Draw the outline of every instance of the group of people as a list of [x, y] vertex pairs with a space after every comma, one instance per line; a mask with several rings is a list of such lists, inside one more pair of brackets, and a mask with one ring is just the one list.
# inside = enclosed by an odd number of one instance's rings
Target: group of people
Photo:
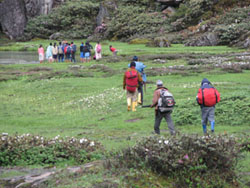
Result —
[[[138, 61], [138, 57], [134, 56], [133, 60], [129, 65], [129, 67], [124, 74], [123, 81], [123, 89], [126, 90], [127, 102], [127, 111], [136, 111], [136, 107], [138, 103], [142, 105], [143, 103], [143, 87], [146, 83], [146, 75], [143, 69], [147, 67], [143, 63]], [[164, 117], [166, 121], [171, 135], [175, 135], [176, 133], [173, 121], [172, 122], [171, 114], [175, 105], [175, 101], [172, 93], [164, 86], [162, 81], [158, 80], [156, 83], [156, 88], [153, 95], [152, 104], [144, 107], [148, 107], [155, 108], [155, 116], [154, 131], [156, 134], [160, 134], [160, 123]], [[208, 79], [204, 78], [201, 83], [201, 87], [199, 88], [198, 93], [196, 97], [197, 102], [201, 108], [201, 113], [203, 133], [207, 135], [207, 128], [208, 122], [210, 122], [211, 130], [213, 134], [215, 127], [215, 120], [214, 116], [215, 112], [215, 106], [220, 100], [220, 94], [215, 87], [213, 87], [211, 83]]]
[[[68, 43], [67, 41], [63, 41], [58, 44], [55, 42], [53, 46], [51, 42], [45, 52], [43, 47], [41, 44], [38, 49], [39, 61], [42, 64], [45, 59], [46, 58], [50, 63], [55, 62], [76, 62], [76, 58], [75, 55], [77, 51], [77, 46], [73, 43], [75, 42]], [[80, 62], [89, 62], [91, 59], [91, 51], [94, 47], [88, 42], [87, 41], [84, 45], [83, 41], [80, 46]], [[102, 47], [100, 43], [101, 42], [97, 42], [94, 49], [95, 53], [93, 59], [97, 60], [102, 58]]]

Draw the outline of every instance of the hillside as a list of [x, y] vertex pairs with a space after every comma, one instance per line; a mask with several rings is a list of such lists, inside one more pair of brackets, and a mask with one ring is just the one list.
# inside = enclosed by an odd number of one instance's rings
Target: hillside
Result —
[[[34, 1], [15, 1], [17, 0], [6, 1], [2, 0], [0, 4], [1, 16], [0, 14], [1, 25], [0, 29], [6, 33], [11, 39], [28, 40], [33, 38], [56, 39], [72, 38], [76, 39], [87, 38], [93, 41], [108, 39], [111, 40], [146, 42], [151, 42], [159, 36], [163, 37], [171, 43], [184, 43], [189, 46], [234, 45], [245, 48], [249, 48], [250, 44], [250, 24], [249, 26], [250, 18], [250, 1], [230, 0], [150, 0], [143, 0], [139, 1], [131, 0], [108, 0], [98, 1], [90, 0], [86, 1], [78, 0], [50, 0], [49, 3], [40, 6]], [[9, 31], [12, 22], [18, 22], [15, 26]], [[9, 13], [8, 8], [14, 6], [15, 10]], [[19, 19], [14, 19], [17, 15], [21, 15]], [[139, 38], [141, 40], [134, 40]]]

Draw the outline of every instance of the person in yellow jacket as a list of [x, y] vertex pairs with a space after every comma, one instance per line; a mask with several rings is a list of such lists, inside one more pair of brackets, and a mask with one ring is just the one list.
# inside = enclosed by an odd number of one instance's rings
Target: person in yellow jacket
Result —
[[124, 91], [126, 88], [127, 92], [127, 108], [129, 112], [131, 109], [131, 104], [132, 106], [132, 111], [136, 111], [135, 106], [136, 108], [137, 100], [137, 96], [138, 92], [137, 90], [139, 83], [139, 82], [143, 82], [142, 78], [140, 74], [135, 68], [136, 65], [134, 61], [130, 63], [130, 68], [124, 73], [123, 86]]

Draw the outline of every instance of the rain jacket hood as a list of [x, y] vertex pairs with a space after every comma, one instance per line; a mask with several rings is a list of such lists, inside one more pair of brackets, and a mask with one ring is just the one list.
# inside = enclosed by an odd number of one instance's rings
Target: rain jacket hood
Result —
[[213, 88], [213, 86], [212, 86], [210, 81], [206, 78], [204, 78], [201, 83], [201, 88]]

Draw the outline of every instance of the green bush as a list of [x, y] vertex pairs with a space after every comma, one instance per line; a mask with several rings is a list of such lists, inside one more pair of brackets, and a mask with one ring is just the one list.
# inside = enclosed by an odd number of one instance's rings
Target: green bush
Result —
[[77, 0], [67, 1], [57, 8], [53, 9], [53, 11], [48, 15], [42, 15], [34, 18], [28, 21], [25, 31], [26, 35], [28, 35], [33, 38], [35, 37], [42, 38], [47, 38], [54, 33], [59, 32], [63, 35], [64, 38], [86, 38], [93, 33], [94, 29], [96, 25], [95, 17], [97, 16], [99, 8], [99, 4], [95, 3]]
[[116, 155], [115, 160], [107, 164], [108, 168], [112, 167], [118, 170], [125, 167], [129, 169], [134, 168], [143, 168], [145, 164], [148, 167], [152, 168], [151, 169], [159, 174], [169, 177], [175, 178], [176, 182], [176, 186], [183, 187], [216, 187], [227, 184], [232, 184], [235, 180], [234, 168], [236, 165], [240, 149], [240, 144], [236, 142], [237, 138], [225, 135], [221, 136], [192, 136], [182, 135], [179, 137], [162, 137], [154, 136], [145, 138], [138, 142], [134, 147], [126, 149]]
[[160, 31], [161, 30], [165, 31], [168, 30], [167, 20], [163, 19], [161, 13], [147, 13], [143, 7], [135, 6], [120, 6], [116, 11], [113, 18], [112, 19], [108, 24], [107, 34], [108, 38], [113, 38], [115, 37], [119, 39], [124, 38], [129, 38], [133, 36], [134, 35], [139, 35], [154, 34]]
[[35, 136], [27, 134], [18, 136], [18, 135], [13, 136], [9, 136], [4, 132], [0, 137], [0, 166], [26, 165], [37, 165], [54, 164], [71, 160], [77, 163], [84, 163], [92, 160], [96, 160], [96, 158], [100, 158], [101, 155], [96, 152], [98, 150], [103, 148], [99, 143], [89, 140], [85, 138], [80, 139], [72, 138], [61, 138], [58, 136], [53, 139], [47, 139], [40, 136]]

